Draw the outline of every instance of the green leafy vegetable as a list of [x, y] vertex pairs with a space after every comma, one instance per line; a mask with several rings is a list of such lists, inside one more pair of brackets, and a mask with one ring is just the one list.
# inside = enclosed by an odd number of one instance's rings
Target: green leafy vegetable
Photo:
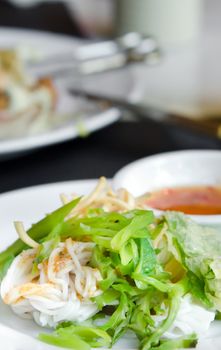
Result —
[[151, 243], [149, 238], [147, 237], [139, 240], [137, 240], [137, 242], [139, 250], [139, 261], [135, 271], [137, 273], [148, 274], [152, 273], [158, 264], [156, 254]]
[[192, 292], [194, 296], [204, 303], [206, 307], [211, 307], [214, 305], [217, 310], [221, 311], [221, 235], [219, 231], [210, 227], [204, 227], [194, 222], [182, 214], [173, 212], [168, 212], [165, 216], [169, 229], [167, 234], [173, 236], [174, 241], [179, 247], [181, 254], [180, 262], [184, 265], [188, 272], [189, 279], [191, 284]]
[[[165, 339], [164, 335], [172, 326], [177, 316], [182, 299], [189, 292], [199, 303], [209, 309], [215, 308], [221, 311], [221, 235], [209, 228], [203, 228], [179, 213], [169, 213], [159, 219], [155, 219], [152, 212], [147, 210], [133, 210], [122, 213], [106, 212], [101, 208], [91, 209], [82, 216], [67, 217], [80, 199], [76, 199], [51, 214], [33, 226], [28, 232], [31, 238], [39, 242], [40, 246], [35, 261], [34, 268], [42, 261], [48, 258], [56, 246], [67, 238], [84, 242], [94, 242], [94, 248], [88, 266], [99, 269], [102, 279], [98, 282], [101, 294], [90, 300], [97, 304], [97, 314], [89, 320], [88, 324], [81, 324], [69, 322], [62, 323], [52, 334], [40, 334], [39, 339], [47, 343], [76, 350], [88, 350], [92, 347], [110, 347], [124, 334], [128, 331], [133, 331], [139, 341], [141, 350], [166, 350], [190, 347], [196, 345], [196, 336], [191, 334], [185, 337], [173, 340]], [[14, 256], [28, 247], [18, 240], [0, 255], [0, 271], [2, 275]], [[155, 316], [162, 316], [162, 322], [155, 322]]]
[[153, 221], [153, 214], [151, 211], [147, 211], [144, 215], [142, 210], [141, 212], [141, 216], [138, 210], [137, 212], [138, 215], [133, 218], [130, 223], [130, 224], [125, 227], [116, 234], [113, 238], [111, 242], [111, 248], [114, 250], [119, 251], [119, 248], [123, 246], [130, 238], [147, 237], [148, 233], [148, 228], [147, 230], [148, 225], [152, 223]]
[[[46, 217], [37, 223], [32, 226], [27, 232], [30, 237], [35, 240], [39, 241], [50, 233], [56, 226], [61, 224], [74, 207], [77, 205], [81, 198], [77, 198], [46, 216]], [[28, 248], [25, 243], [18, 239], [2, 253], [0, 253], [0, 270], [2, 277], [6, 269], [6, 264], [9, 268], [9, 261], [11, 261], [11, 258], [16, 256], [24, 250]]]
[[114, 344], [119, 338], [122, 334], [124, 334], [128, 327], [133, 307], [132, 303], [124, 293], [122, 293], [120, 297], [119, 304], [117, 308], [110, 318], [102, 327], [102, 329], [106, 331], [110, 334], [112, 338], [112, 342], [110, 343]]
[[174, 350], [182, 348], [182, 349], [187, 348], [194, 348], [197, 344], [197, 340], [196, 335], [193, 335], [186, 338], [181, 338], [174, 340], [161, 340], [159, 346], [151, 348], [154, 350]]
[[80, 339], [81, 338], [73, 334], [70, 337], [70, 334], [69, 334], [65, 336], [58, 333], [54, 333], [56, 334], [40, 334], [38, 337], [38, 339], [46, 343], [56, 346], [70, 349], [79, 350], [89, 350], [91, 349], [90, 345], [86, 342]]
[[[111, 337], [104, 330], [93, 327], [82, 326], [70, 325], [65, 325], [63, 326], [59, 326], [53, 334], [40, 334], [39, 339], [43, 341], [57, 346], [61, 346], [72, 349], [81, 350], [81, 349], [86, 350], [91, 348], [89, 347], [109, 347], [111, 341]], [[63, 340], [63, 345], [62, 343]]]

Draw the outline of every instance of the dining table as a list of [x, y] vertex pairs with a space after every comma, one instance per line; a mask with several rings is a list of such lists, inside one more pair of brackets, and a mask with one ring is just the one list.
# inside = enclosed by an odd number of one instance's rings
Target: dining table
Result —
[[[178, 126], [162, 124], [148, 118], [142, 120], [123, 118], [104, 128], [86, 136], [60, 143], [5, 159], [0, 159], [0, 193], [24, 187], [69, 180], [97, 178], [101, 176], [112, 178], [119, 169], [128, 163], [140, 158], [162, 152], [190, 149], [220, 149], [221, 141], [214, 137]], [[24, 8], [15, 7], [6, 1], [0, 0], [0, 26], [44, 30], [69, 35], [80, 38], [85, 37], [77, 23], [70, 16], [64, 5], [59, 3], [41, 4], [36, 7]]]

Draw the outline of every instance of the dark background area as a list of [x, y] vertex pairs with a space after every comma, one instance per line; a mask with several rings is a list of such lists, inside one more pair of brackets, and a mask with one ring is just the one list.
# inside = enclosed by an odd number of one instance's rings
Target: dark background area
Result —
[[31, 7], [17, 7], [4, 0], [0, 0], [0, 26], [22, 28], [37, 29], [58, 33], [68, 34], [77, 36], [82, 37], [83, 35], [78, 26], [70, 17], [66, 8], [62, 3], [46, 3]]
[[[28, 154], [23, 154], [16, 158], [12, 158], [7, 160], [0, 160], [0, 192], [8, 191], [18, 188], [50, 182], [80, 179], [96, 178], [102, 175], [112, 177], [117, 170], [128, 163], [136, 159], [156, 153], [184, 149], [219, 149], [221, 144], [218, 140], [175, 127], [167, 126], [163, 126], [147, 120], [140, 122], [122, 122], [120, 121], [85, 138], [81, 138], [53, 146], [41, 149]], [[18, 9], [8, 4], [6, 1], [0, 0], [0, 26], [30, 28], [62, 33], [74, 36], [83, 37], [82, 33], [76, 24], [72, 21], [63, 5], [58, 3], [52, 4], [46, 4], [27, 9]]]
[[168, 127], [162, 127], [152, 122], [118, 122], [92, 134], [88, 137], [84, 139], [77, 139], [57, 145], [44, 148], [17, 158], [5, 161], [0, 163], [0, 190], [1, 192], [23, 187], [39, 184], [60, 181], [79, 179], [97, 178], [103, 175], [110, 178], [114, 175], [117, 170], [128, 163], [142, 157], [157, 153], [177, 150], [182, 149], [220, 149], [220, 141], [174, 128]]

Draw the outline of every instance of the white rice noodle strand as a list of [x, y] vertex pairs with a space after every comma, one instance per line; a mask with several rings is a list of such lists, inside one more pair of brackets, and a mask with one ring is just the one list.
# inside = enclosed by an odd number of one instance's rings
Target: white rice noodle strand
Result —
[[33, 318], [40, 326], [55, 327], [59, 322], [71, 320], [72, 321], [81, 322], [92, 316], [98, 311], [97, 305], [90, 299], [102, 293], [97, 284], [101, 278], [100, 271], [87, 265], [91, 258], [94, 244], [89, 242], [76, 242], [69, 238], [64, 242], [60, 242], [57, 246], [51, 253], [48, 259], [39, 264], [37, 273], [33, 274], [32, 270], [37, 252], [36, 248], [24, 251], [14, 259], [1, 285], [1, 296], [4, 302], [10, 305], [15, 313], [24, 318]]
[[33, 248], [36, 248], [40, 245], [30, 237], [25, 230], [22, 222], [17, 221], [13, 223], [20, 239], [29, 246]]

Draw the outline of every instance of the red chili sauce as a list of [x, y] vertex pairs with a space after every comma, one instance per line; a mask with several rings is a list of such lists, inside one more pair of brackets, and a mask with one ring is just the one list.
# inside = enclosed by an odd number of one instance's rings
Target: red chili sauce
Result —
[[188, 187], [166, 188], [158, 191], [152, 192], [150, 196], [144, 202], [149, 206], [153, 208], [163, 210], [167, 210], [180, 211], [187, 214], [204, 215], [212, 215], [221, 214], [221, 187], [211, 186], [196, 186], [192, 187]]

